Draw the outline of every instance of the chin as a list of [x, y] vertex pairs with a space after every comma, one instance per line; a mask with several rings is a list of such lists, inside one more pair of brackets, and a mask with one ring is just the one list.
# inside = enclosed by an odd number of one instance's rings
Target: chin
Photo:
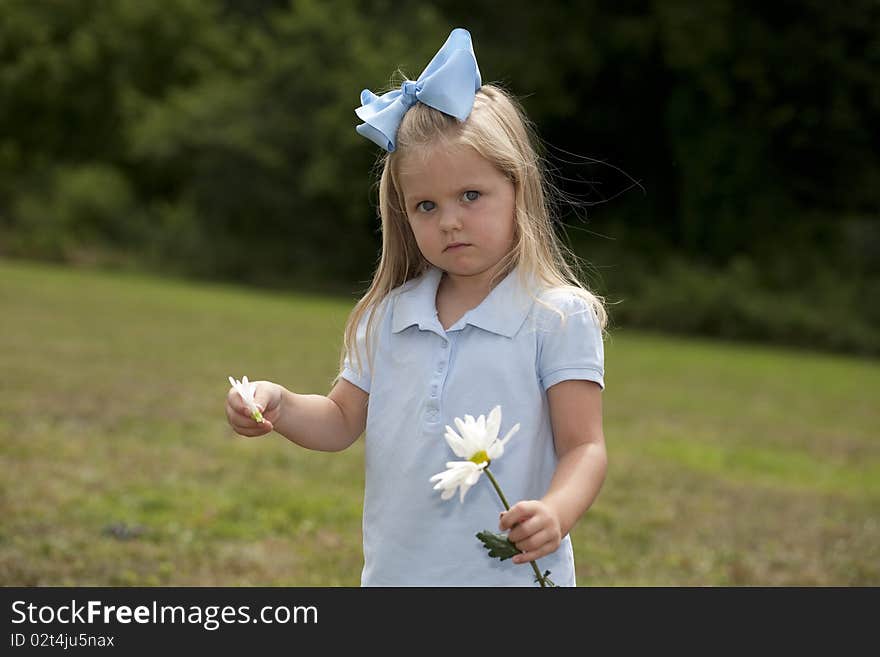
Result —
[[447, 273], [459, 276], [472, 276], [482, 274], [492, 268], [481, 264], [466, 265], [455, 264], [443, 268]]

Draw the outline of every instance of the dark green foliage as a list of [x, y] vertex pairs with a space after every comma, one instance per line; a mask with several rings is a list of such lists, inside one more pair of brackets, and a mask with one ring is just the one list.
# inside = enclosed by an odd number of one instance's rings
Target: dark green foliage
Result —
[[576, 252], [596, 267], [587, 281], [610, 300], [614, 323], [741, 338], [769, 340], [880, 354], [880, 315], [871, 300], [880, 288], [880, 163], [875, 155], [880, 133], [880, 6], [870, 0], [849, 2], [845, 11], [829, 3], [633, 2], [623, 4], [584, 0], [548, 7], [521, 0], [498, 4], [484, 0], [426, 3], [272, 0], [244, 3], [214, 0], [36, 2], [9, 0], [0, 9], [0, 254], [74, 261], [89, 251], [126, 253], [135, 264], [205, 277], [338, 290], [349, 295], [364, 288], [375, 264], [379, 244], [374, 167], [379, 150], [354, 132], [360, 89], [386, 90], [395, 69], [415, 78], [453, 26], [471, 29], [485, 82], [501, 83], [520, 97], [545, 142], [545, 161], [564, 200], [557, 209]]

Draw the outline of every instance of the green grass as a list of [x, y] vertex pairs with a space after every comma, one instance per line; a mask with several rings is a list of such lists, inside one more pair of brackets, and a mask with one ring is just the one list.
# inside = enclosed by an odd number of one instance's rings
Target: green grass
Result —
[[[0, 488], [0, 585], [182, 585], [357, 586], [361, 567], [362, 444], [338, 454], [308, 452], [279, 437], [237, 438], [226, 422], [223, 407], [230, 374], [276, 381], [295, 391], [326, 393], [335, 374], [344, 321], [353, 301], [79, 270], [0, 260], [0, 437], [3, 484]], [[614, 330], [606, 348], [605, 431], [611, 465], [601, 496], [573, 532], [580, 585], [880, 585], [880, 404], [880, 368], [877, 363], [810, 353]]]

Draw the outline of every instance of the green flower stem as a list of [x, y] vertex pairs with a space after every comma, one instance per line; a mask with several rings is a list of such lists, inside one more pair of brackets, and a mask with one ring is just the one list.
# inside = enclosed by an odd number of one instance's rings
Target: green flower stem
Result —
[[[509, 511], [510, 507], [499, 485], [487, 466], [484, 470], [500, 498], [506, 510]], [[542, 587], [546, 587], [545, 579], [542, 575], [537, 563], [533, 559], [530, 563], [535, 573], [537, 579]]]

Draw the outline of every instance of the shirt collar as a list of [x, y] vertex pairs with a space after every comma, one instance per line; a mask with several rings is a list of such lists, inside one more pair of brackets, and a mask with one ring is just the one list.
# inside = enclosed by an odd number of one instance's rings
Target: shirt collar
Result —
[[[510, 338], [516, 334], [530, 312], [533, 298], [519, 283], [518, 271], [515, 267], [487, 296], [477, 307], [468, 311], [455, 323], [454, 328], [464, 323]], [[443, 335], [436, 307], [436, 296], [443, 271], [431, 265], [423, 274], [405, 284], [397, 296], [392, 315], [392, 331], [396, 333], [417, 324], [421, 330], [431, 330]]]

